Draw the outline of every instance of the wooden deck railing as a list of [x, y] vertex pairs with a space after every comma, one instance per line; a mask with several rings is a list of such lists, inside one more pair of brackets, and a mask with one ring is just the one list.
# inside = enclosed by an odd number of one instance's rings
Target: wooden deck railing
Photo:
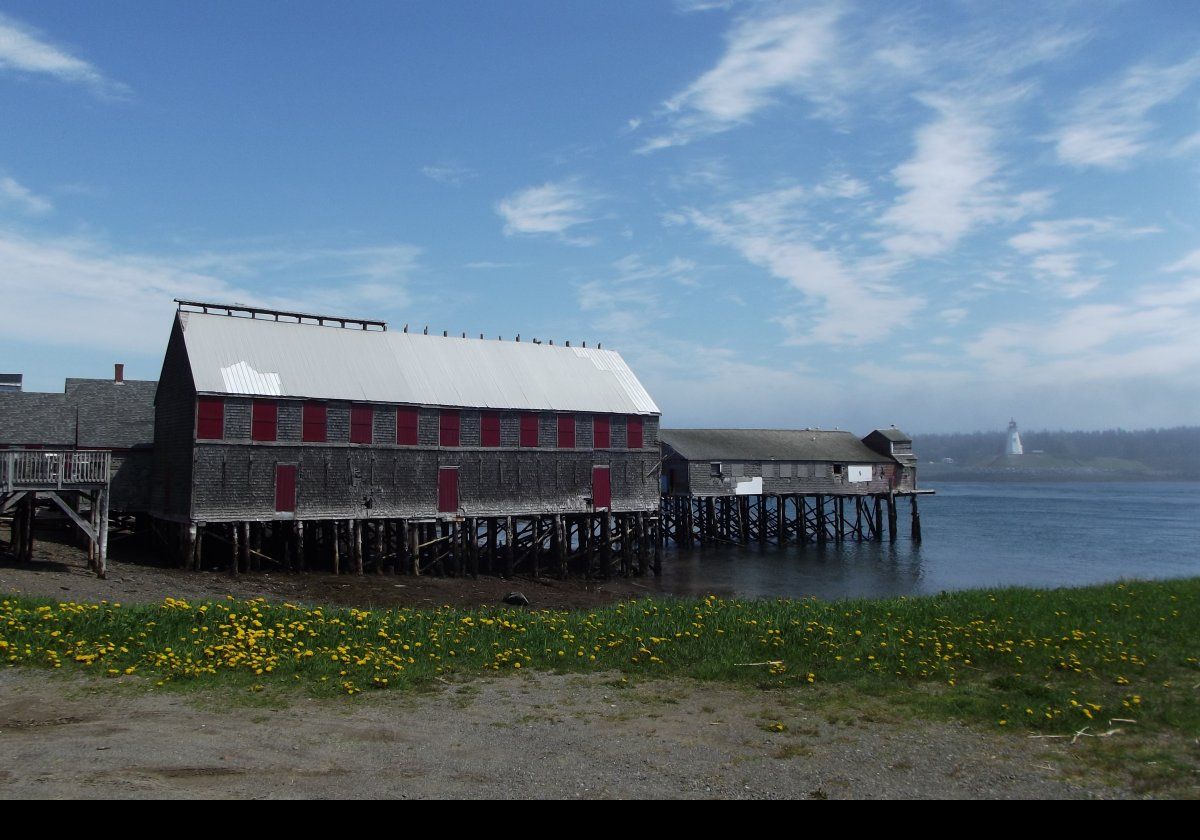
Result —
[[0, 450], [0, 492], [11, 492], [15, 490], [54, 489], [106, 486], [109, 482], [111, 452], [107, 450]]

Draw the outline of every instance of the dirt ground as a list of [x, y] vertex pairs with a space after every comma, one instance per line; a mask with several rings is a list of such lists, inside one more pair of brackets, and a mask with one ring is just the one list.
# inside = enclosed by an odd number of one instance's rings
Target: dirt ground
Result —
[[451, 606], [499, 606], [506, 595], [517, 590], [526, 596], [534, 609], [583, 609], [656, 594], [653, 582], [619, 578], [601, 581], [520, 578], [505, 580], [496, 577], [460, 578], [419, 577], [385, 574], [333, 575], [323, 570], [301, 574], [258, 572], [232, 577], [222, 570], [197, 572], [165, 566], [150, 548], [127, 537], [114, 543], [106, 580], [99, 580], [86, 567], [86, 552], [55, 533], [38, 533], [33, 563], [16, 564], [7, 550], [8, 525], [0, 526], [0, 591], [65, 600], [155, 603], [169, 597], [192, 600], [223, 598], [228, 594], [238, 598], [264, 597], [273, 602], [338, 605], [372, 608]]
[[[0, 672], [0, 798], [723, 798], [1104, 798], [1124, 795], [1120, 791], [1063, 781], [1063, 763], [1070, 748], [943, 723], [865, 719], [808, 705], [796, 697], [679, 680], [621, 687], [615, 677], [537, 674], [475, 679], [427, 693], [383, 692], [336, 699], [153, 693], [137, 682], [121, 686], [91, 677], [11, 668]], [[774, 721], [786, 725], [785, 733], [764, 730]]]
[[[1132, 795], [1128, 790], [1109, 788], [1074, 768], [1070, 746], [961, 725], [906, 719], [813, 694], [767, 692], [681, 680], [622, 687], [618, 677], [530, 674], [500, 678], [479, 677], [424, 693], [384, 692], [320, 700], [299, 693], [181, 693], [151, 689], [142, 679], [101, 680], [89, 675], [21, 669], [0, 669], [0, 798], [366, 798], [1105, 798]], [[363, 576], [199, 573], [156, 565], [148, 552], [117, 548], [106, 581], [86, 572], [83, 552], [68, 543], [39, 538], [35, 562], [18, 566], [0, 550], [0, 591], [79, 601], [159, 602], [167, 596], [193, 599], [266, 597], [270, 600], [368, 607], [497, 605], [508, 591], [522, 590], [535, 608], [586, 608], [653, 593], [637, 580], [585, 581], [417, 578], [370, 574]], [[773, 722], [786, 725], [783, 733], [766, 731]]]

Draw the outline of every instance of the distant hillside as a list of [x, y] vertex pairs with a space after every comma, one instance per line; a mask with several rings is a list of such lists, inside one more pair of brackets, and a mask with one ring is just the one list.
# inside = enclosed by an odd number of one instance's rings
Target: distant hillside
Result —
[[[1136, 431], [1112, 430], [1095, 432], [1067, 431], [1021, 431], [1026, 457], [1009, 459], [1003, 456], [1007, 435], [1003, 431], [962, 434], [921, 434], [914, 436], [914, 449], [920, 460], [925, 475], [941, 475], [946, 458], [954, 463], [948, 472], [1024, 472], [1105, 474], [1176, 479], [1200, 479], [1200, 426]], [[924, 470], [931, 461], [938, 465]]]

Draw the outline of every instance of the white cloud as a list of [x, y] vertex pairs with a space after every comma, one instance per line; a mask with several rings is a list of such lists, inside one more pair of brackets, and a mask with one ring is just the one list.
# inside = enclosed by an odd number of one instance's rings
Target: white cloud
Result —
[[1105, 86], [1092, 88], [1082, 94], [1052, 137], [1059, 160], [1076, 167], [1123, 168], [1149, 147], [1151, 135], [1156, 127], [1148, 117], [1152, 110], [1177, 98], [1200, 79], [1200, 56], [1180, 63], [1166, 66], [1142, 64], [1129, 69], [1123, 77]]
[[36, 194], [9, 176], [0, 174], [0, 207], [11, 206], [24, 213], [31, 215], [43, 215], [50, 212], [53, 208], [52, 203], [47, 199]]
[[1200, 248], [1189, 253], [1179, 260], [1167, 266], [1164, 270], [1170, 272], [1200, 272]]
[[505, 222], [504, 231], [505, 235], [556, 235], [573, 244], [591, 244], [590, 240], [565, 236], [569, 230], [593, 221], [592, 208], [598, 197], [574, 180], [551, 182], [521, 190], [496, 204], [496, 211]]
[[823, 67], [828, 67], [836, 48], [836, 23], [843, 13], [838, 5], [831, 5], [763, 17], [755, 16], [742, 20], [726, 37], [726, 51], [716, 65], [664, 104], [669, 126], [667, 133], [649, 139], [639, 150], [645, 152], [686, 144], [703, 135], [724, 131], [747, 121], [757, 112], [771, 105], [783, 94], [807, 94], [816, 100], [828, 95], [828, 75], [820, 73]]
[[1001, 162], [993, 148], [995, 130], [963, 106], [943, 99], [926, 98], [925, 102], [938, 110], [937, 118], [917, 130], [913, 157], [893, 169], [893, 176], [902, 193], [880, 221], [891, 232], [883, 241], [884, 247], [894, 254], [912, 257], [930, 257], [950, 250], [964, 237], [983, 224], [1014, 221], [1027, 213], [1045, 206], [1048, 196], [1043, 191], [1009, 195], [999, 177]]
[[415, 265], [417, 249], [404, 245], [341, 249], [281, 249], [222, 254], [213, 253], [173, 258], [119, 251], [94, 240], [74, 238], [34, 238], [0, 230], [0, 299], [5, 300], [6, 338], [20, 342], [119, 349], [153, 355], [161, 352], [176, 298], [259, 305], [303, 311], [317, 311], [362, 316], [406, 303], [405, 279]]
[[[1102, 282], [1097, 274], [1110, 266], [1099, 254], [1096, 247], [1089, 247], [1083, 254], [1075, 248], [1084, 241], [1100, 239], [1106, 241], [1123, 240], [1161, 232], [1156, 226], [1134, 227], [1113, 218], [1084, 218], [1035, 221], [1024, 231], [1010, 238], [1007, 243], [1018, 252], [1030, 258], [1030, 269], [1038, 279], [1056, 284], [1056, 291], [1067, 298], [1078, 298], [1096, 289]], [[1092, 276], [1081, 276], [1085, 272], [1091, 272]]]
[[739, 252], [748, 262], [763, 268], [804, 297], [800, 308], [781, 300], [773, 320], [788, 332], [788, 343], [864, 344], [879, 341], [904, 324], [925, 304], [919, 296], [899, 293], [888, 285], [888, 277], [898, 264], [890, 259], [847, 259], [835, 249], [819, 244], [806, 230], [807, 203], [814, 194], [801, 187], [791, 187], [745, 199], [712, 211], [688, 210], [681, 217], [710, 235], [714, 240]]
[[1116, 226], [1115, 221], [1111, 219], [1077, 218], [1054, 220], [1042, 220], [1031, 223], [1029, 229], [1008, 239], [1010, 246], [1023, 254], [1032, 254], [1062, 250], [1071, 247], [1086, 237], [1111, 233]]
[[442, 163], [444, 164], [424, 166], [420, 170], [423, 175], [439, 183], [457, 187], [465, 182], [478, 176], [477, 172], [467, 167], [451, 163]]
[[128, 90], [124, 85], [107, 79], [91, 64], [71, 54], [68, 50], [50, 43], [34, 31], [12, 19], [0, 13], [0, 70], [10, 70], [24, 73], [48, 75], [64, 82], [83, 84], [100, 95], [119, 96], [126, 94]]
[[994, 376], [1009, 381], [1077, 386], [1081, 382], [1129, 379], [1157, 380], [1180, 373], [1200, 374], [1200, 332], [1194, 329], [1198, 314], [1192, 302], [1182, 295], [1169, 302], [1163, 294], [1137, 296], [1130, 302], [1079, 305], [1030, 323], [1001, 325], [985, 330], [967, 351]]
[[681, 286], [695, 286], [697, 267], [692, 261], [677, 257], [661, 264], [647, 263], [640, 255], [629, 255], [613, 263], [611, 275], [603, 279], [591, 280], [578, 285], [577, 290], [580, 309], [593, 315], [593, 327], [610, 335], [626, 336], [642, 332], [653, 322], [664, 317], [666, 309], [660, 302], [665, 283], [674, 283]]

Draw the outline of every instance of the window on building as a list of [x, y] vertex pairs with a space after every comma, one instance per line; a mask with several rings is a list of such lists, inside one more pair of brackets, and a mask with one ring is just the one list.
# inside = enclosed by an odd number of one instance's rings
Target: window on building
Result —
[[593, 421], [594, 427], [594, 449], [607, 449], [611, 448], [611, 422], [609, 417], [605, 416], [595, 416]]
[[220, 397], [200, 396], [197, 403], [197, 418], [196, 433], [197, 439], [206, 440], [218, 440], [223, 439], [224, 431], [224, 399]]
[[719, 477], [723, 475], [723, 464], [720, 462], [710, 462], [710, 475], [714, 477]]
[[350, 443], [371, 444], [373, 435], [373, 408], [368, 405], [352, 405], [350, 420]]
[[559, 449], [574, 449], [576, 444], [576, 423], [574, 415], [563, 415], [558, 417], [558, 425], [557, 444]]
[[442, 410], [440, 414], [440, 445], [444, 447], [458, 447], [460, 443], [460, 415], [459, 411]]
[[633, 450], [638, 450], [642, 449], [644, 445], [643, 422], [641, 418], [630, 416], [627, 422], [627, 448]]
[[520, 418], [520, 446], [524, 448], [536, 448], [539, 444], [539, 417], [535, 414], [522, 414]]
[[416, 409], [402, 408], [397, 410], [397, 436], [396, 441], [398, 445], [416, 446], [419, 442], [419, 415]]
[[832, 468], [832, 472], [833, 476], [839, 476], [843, 475], [844, 468], [844, 464], [834, 464]]
[[252, 407], [252, 423], [251, 434], [252, 440], [268, 442], [277, 440], [277, 403], [273, 400], [254, 400]]
[[484, 412], [481, 417], [480, 439], [482, 447], [496, 448], [501, 445], [501, 418], [499, 414], [494, 412]]
[[302, 430], [302, 442], [327, 442], [327, 408], [324, 403], [314, 402], [306, 402], [303, 407]]

